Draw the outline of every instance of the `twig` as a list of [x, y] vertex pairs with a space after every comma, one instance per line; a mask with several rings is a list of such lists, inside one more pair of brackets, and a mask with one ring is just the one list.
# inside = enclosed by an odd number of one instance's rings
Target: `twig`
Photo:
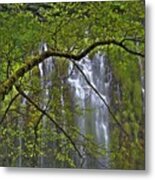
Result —
[[68, 59], [72, 59], [75, 61], [79, 61], [94, 49], [99, 46], [102, 46], [109, 45], [113, 44], [122, 48], [128, 52], [134, 55], [145, 57], [145, 55], [135, 51], [131, 50], [124, 45], [123, 44], [122, 42], [119, 42], [115, 40], [108, 40], [106, 41], [101, 41], [94, 43], [87, 48], [78, 55], [71, 54], [69, 53], [65, 53], [49, 50], [40, 55], [35, 56], [30, 58], [30, 60], [28, 61], [22, 66], [12, 75], [5, 81], [0, 85], [0, 100], [4, 100], [6, 93], [7, 95], [12, 88], [12, 87], [19, 78], [24, 76], [24, 74], [31, 70], [31, 69], [37, 65], [41, 62], [42, 62], [47, 58], [52, 56], [55, 57], [63, 57]]
[[59, 125], [56, 121], [57, 120], [52, 119], [54, 118], [49, 115], [51, 114], [49, 114], [44, 110], [42, 109], [30, 98], [21, 90], [19, 86], [16, 86], [17, 91], [31, 103], [35, 108], [47, 117], [48, 117], [49, 120], [63, 133], [70, 142], [74, 148], [76, 152], [77, 152], [81, 159], [82, 158], [83, 158], [82, 154], [80, 152], [76, 146], [76, 145], [68, 133], [60, 126]]
[[115, 116], [111, 109], [105, 100], [95, 87], [94, 87], [88, 79], [84, 72], [82, 70], [77, 64], [77, 63], [71, 60], [76, 68], [77, 68], [84, 78], [87, 83], [97, 95], [103, 102], [108, 110], [110, 114], [117, 124], [121, 129], [124, 133], [124, 135], [125, 133], [128, 137], [129, 135], [124, 129], [119, 121]]
[[11, 100], [7, 108], [6, 109], [4, 114], [1, 119], [0, 124], [2, 124], [7, 114], [7, 113], [9, 110], [11, 106], [16, 99], [19, 95], [19, 93], [17, 93]]

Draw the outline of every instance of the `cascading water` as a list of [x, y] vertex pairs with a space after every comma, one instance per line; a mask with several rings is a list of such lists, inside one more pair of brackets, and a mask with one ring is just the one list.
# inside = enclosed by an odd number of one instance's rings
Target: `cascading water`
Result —
[[[25, 121], [24, 117], [20, 117], [18, 120], [17, 124], [17, 128], [18, 130], [19, 136], [16, 141], [16, 142], [18, 146], [18, 154], [19, 154], [16, 162], [16, 166], [18, 167], [22, 167], [24, 163], [23, 160], [24, 162], [23, 157], [23, 146], [24, 142], [23, 144], [23, 139], [22, 135], [25, 123]], [[22, 106], [20, 107], [20, 111], [22, 114], [23, 110], [22, 108], [26, 106], [27, 102], [26, 98], [22, 97], [21, 100], [21, 104]]]
[[[83, 76], [83, 74], [79, 72], [77, 68], [70, 62], [69, 72], [70, 76], [69, 75], [68, 81], [72, 89], [72, 92], [74, 96], [75, 100], [83, 111], [82, 115], [77, 118], [79, 128], [82, 134], [91, 134], [98, 145], [102, 147], [108, 152], [109, 136], [108, 129], [108, 125], [109, 113], [105, 104], [102, 99], [97, 95], [99, 94], [103, 98], [107, 105], [110, 101], [109, 92], [109, 86], [112, 79], [111, 73], [106, 63], [106, 58], [102, 55], [96, 54], [93, 60], [91, 60], [87, 57], [84, 58], [79, 62], [77, 64], [84, 74], [85, 78]], [[107, 166], [107, 158], [99, 158], [97, 163], [93, 159], [87, 156], [85, 162], [83, 165], [84, 168], [102, 168]], [[91, 83], [91, 87], [86, 81], [86, 77], [88, 81]], [[93, 88], [98, 91], [98, 94], [94, 91]], [[82, 148], [80, 153], [84, 153]]]
[[[47, 106], [49, 98], [50, 98], [49, 95], [50, 89], [52, 85], [51, 77], [53, 66], [53, 61], [52, 57], [50, 57], [46, 59], [45, 58], [44, 62], [39, 63], [38, 67], [39, 67], [40, 76], [41, 84], [41, 89], [43, 90], [41, 96], [43, 100], [42, 101], [40, 104], [40, 106], [43, 110], [47, 111], [48, 106]], [[39, 165], [40, 167], [44, 167], [46, 163], [46, 158], [42, 156], [40, 156], [38, 160], [39, 161]], [[43, 43], [40, 48], [40, 54], [46, 51], [47, 51], [47, 47], [46, 43]], [[43, 115], [42, 124], [43, 129], [47, 128], [46, 127], [46, 119]], [[42, 137], [40, 138], [44, 138], [44, 133], [42, 133], [41, 135]], [[41, 144], [40, 146], [42, 146]]]
[[[73, 109], [77, 104], [81, 110], [81, 115], [77, 117], [75, 115], [75, 120], [79, 129], [80, 129], [80, 133], [84, 135], [91, 134], [96, 143], [102, 148], [106, 151], [108, 151], [109, 137], [109, 130], [108, 125], [109, 113], [105, 104], [104, 101], [109, 105], [110, 99], [109, 92], [109, 88], [112, 77], [111, 78], [111, 73], [106, 63], [106, 58], [98, 53], [95, 56], [92, 61], [87, 57], [84, 58], [79, 62], [77, 64], [93, 87], [99, 94], [104, 100], [103, 101], [87, 82], [83, 76], [78, 69], [74, 66], [72, 62], [70, 62], [68, 70], [68, 76], [67, 83], [71, 89], [71, 93], [73, 101]], [[52, 83], [51, 77], [52, 73], [53, 66], [54, 66], [52, 58], [47, 58], [44, 62], [39, 64], [40, 77], [41, 81], [41, 86], [44, 90], [42, 95], [44, 100], [40, 104], [41, 108], [45, 110], [49, 96], [49, 89]], [[108, 161], [108, 153], [103, 157], [97, 158], [99, 159], [94, 159], [88, 155], [86, 153], [83, 146], [81, 146], [80, 151], [83, 155], [84, 159], [83, 163], [77, 161], [77, 166], [84, 168], [102, 168], [107, 167]], [[62, 114], [65, 113], [63, 109], [65, 101], [63, 95], [63, 81], [61, 84], [61, 98]], [[44, 167], [46, 163], [46, 158], [40, 156], [39, 161], [40, 167]], [[46, 117], [42, 121], [44, 129], [46, 125]], [[84, 137], [80, 137], [80, 141], [84, 141]], [[65, 121], [63, 125], [65, 127]], [[46, 46], [44, 48], [46, 51]], [[54, 167], [54, 164], [51, 166]], [[44, 136], [44, 134], [41, 135]]]

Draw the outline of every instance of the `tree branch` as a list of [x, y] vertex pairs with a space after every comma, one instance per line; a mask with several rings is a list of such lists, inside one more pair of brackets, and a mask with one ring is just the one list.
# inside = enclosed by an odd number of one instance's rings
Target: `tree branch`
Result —
[[89, 81], [87, 77], [80, 67], [78, 66], [76, 62], [72, 61], [74, 65], [79, 71], [82, 75], [87, 83], [97, 95], [103, 102], [108, 110], [110, 114], [115, 121], [118, 126], [122, 131], [122, 132], [128, 136], [130, 135], [124, 130], [124, 129], [119, 121], [116, 117], [107, 103], [100, 93], [98, 91], [94, 85], [92, 85], [90, 81]]
[[7, 108], [6, 109], [4, 114], [1, 119], [0, 124], [2, 124], [7, 114], [7, 113], [9, 110], [11, 106], [16, 99], [19, 95], [19, 93], [17, 93], [11, 100]]
[[51, 115], [47, 113], [46, 110], [41, 109], [37, 104], [22, 91], [19, 86], [16, 86], [17, 91], [25, 98], [39, 111], [44, 115], [58, 128], [65, 136], [70, 142], [74, 148], [75, 150], [81, 158], [83, 158], [82, 154], [80, 152], [76, 146], [76, 145], [68, 133], [60, 126], [59, 125], [56, 121], [57, 120], [52, 119], [54, 118], [50, 116]]
[[112, 44], [117, 46], [123, 49], [129, 53], [130, 53], [137, 56], [144, 57], [145, 57], [145, 55], [139, 52], [134, 51], [125, 46], [122, 42], [123, 41], [118, 42], [120, 41], [112, 40], [108, 40], [106, 41], [100, 41], [95, 43], [91, 45], [80, 54], [77, 56], [76, 55], [76, 59], [72, 58], [75, 60], [79, 60], [85, 56], [91, 51], [94, 49], [99, 46], [112, 45]]
[[136, 38], [129, 37], [124, 38], [121, 42], [122, 42], [122, 43], [126, 41], [131, 41], [135, 43], [138, 43], [136, 42], [140, 43], [144, 43], [145, 41], [145, 40], [140, 38], [134, 37]]
[[122, 42], [118, 42], [115, 40], [109, 40], [107, 41], [100, 41], [95, 43], [91, 45], [79, 54], [77, 55], [67, 53], [57, 52], [49, 50], [40, 55], [39, 55], [32, 57], [22, 66], [12, 75], [5, 81], [0, 85], [0, 100], [2, 100], [6, 97], [4, 96], [9, 93], [16, 81], [35, 66], [42, 62], [47, 58], [52, 56], [53, 57], [61, 57], [69, 59], [73, 59], [75, 61], [79, 61], [94, 49], [99, 46], [102, 46], [109, 45], [113, 44], [122, 48], [126, 51], [134, 55], [144, 57], [145, 55], [135, 51], [131, 50], [124, 45], [123, 44]]

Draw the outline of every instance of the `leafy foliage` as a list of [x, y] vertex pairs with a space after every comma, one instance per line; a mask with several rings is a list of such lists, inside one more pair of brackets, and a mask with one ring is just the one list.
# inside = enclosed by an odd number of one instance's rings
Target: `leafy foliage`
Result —
[[[40, 45], [46, 42], [49, 49], [66, 53], [79, 54], [90, 45], [96, 42], [101, 41], [116, 40], [131, 50], [144, 54], [144, 1], [139, 1], [117, 2], [92, 2], [64, 3], [28, 4], [0, 4], [0, 45], [1, 49], [0, 54], [0, 83], [5, 82], [18, 69], [34, 57], [40, 54], [39, 49]], [[124, 135], [122, 131], [117, 126], [115, 121], [111, 117], [110, 124], [110, 138], [109, 167], [113, 168], [134, 169], [144, 169], [144, 100], [143, 93], [144, 61], [144, 57], [139, 57], [114, 44], [109, 44], [97, 47], [88, 54], [91, 58], [98, 51], [104, 54], [108, 57], [113, 76], [112, 95], [111, 106], [117, 118], [129, 136]], [[0, 165], [5, 166], [26, 166], [41, 167], [42, 161], [49, 167], [82, 167], [82, 162], [78, 160], [78, 154], [73, 144], [69, 140], [45, 115], [40, 112], [29, 102], [21, 96], [16, 98], [5, 115], [4, 121], [0, 123]], [[67, 78], [68, 60], [65, 58], [54, 58], [54, 70], [49, 75], [49, 77], [40, 77], [39, 67], [36, 66], [22, 77], [18, 79], [17, 83], [28, 95], [35, 103], [50, 115], [66, 132], [76, 144], [78, 149], [82, 148], [86, 154], [96, 159], [101, 155], [106, 155], [105, 148], [100, 148], [93, 141], [93, 137], [89, 134], [82, 138], [74, 117], [80, 115], [81, 109], [77, 106], [73, 112], [70, 88], [65, 82], [65, 78]], [[2, 119], [11, 100], [17, 92], [14, 86], [10, 92], [0, 104], [0, 121]], [[49, 98], [45, 97], [46, 89], [42, 82], [51, 79], [52, 83], [49, 87]], [[44, 101], [47, 103], [46, 108], [41, 106]], [[62, 106], [62, 97], [65, 103]], [[50, 160], [51, 164], [48, 164]]]

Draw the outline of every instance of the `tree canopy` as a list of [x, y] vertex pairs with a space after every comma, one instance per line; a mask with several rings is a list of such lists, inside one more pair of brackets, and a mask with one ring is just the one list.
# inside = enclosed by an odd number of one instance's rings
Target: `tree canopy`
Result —
[[[62, 109], [60, 101], [62, 92], [60, 91], [62, 77], [66, 76], [69, 61], [77, 62], [86, 56], [92, 57], [98, 52], [102, 53], [106, 55], [113, 74], [113, 84], [118, 84], [120, 89], [120, 98], [116, 93], [115, 86], [112, 86], [112, 100], [110, 109], [112, 116], [110, 122], [110, 168], [137, 169], [144, 169], [145, 129], [144, 114], [145, 114], [143, 90], [144, 91], [143, 79], [144, 77], [144, 28], [145, 24], [144, 13], [144, 1], [135, 1], [91, 2], [73, 2], [25, 4], [0, 4], [0, 78], [0, 139], [2, 142], [0, 146], [0, 165], [5, 165], [16, 166], [17, 160], [21, 151], [21, 146], [16, 151], [14, 143], [16, 138], [21, 136], [25, 143], [22, 148], [26, 163], [25, 166], [36, 166], [35, 162], [38, 156], [43, 156], [48, 153], [52, 153], [55, 159], [60, 162], [58, 166], [63, 167], [62, 163], [66, 163], [68, 167], [75, 167], [74, 160], [71, 151], [76, 153], [82, 158], [77, 141], [80, 131], [73, 122], [74, 114], [79, 113], [78, 107], [74, 113], [71, 106], [68, 87], [64, 85], [64, 93], [66, 98], [65, 111], [67, 118], [67, 128], [63, 126], [63, 115], [60, 109]], [[43, 101], [41, 95], [45, 88], [40, 85], [39, 69], [38, 67], [39, 63], [43, 62], [49, 57], [56, 57], [55, 69], [51, 77], [54, 86], [51, 91], [52, 97], [48, 104], [48, 110], [44, 109], [38, 105]], [[105, 154], [104, 149], [100, 150], [95, 143], [89, 134], [83, 135], [86, 141], [82, 144], [92, 156], [97, 157], [98, 153]], [[54, 142], [59, 144], [56, 149], [48, 148], [39, 149], [41, 143], [45, 144], [49, 142]], [[43, 124], [41, 123], [45, 116], [55, 127], [51, 132], [51, 126], [42, 129]], [[20, 123], [22, 117], [25, 121], [22, 131], [18, 126]], [[47, 51], [40, 51], [43, 44], [47, 44]], [[28, 105], [21, 104], [23, 98], [27, 98]], [[62, 153], [62, 148], [66, 142], [67, 147]], [[46, 138], [40, 136], [41, 133], [46, 134]]]

